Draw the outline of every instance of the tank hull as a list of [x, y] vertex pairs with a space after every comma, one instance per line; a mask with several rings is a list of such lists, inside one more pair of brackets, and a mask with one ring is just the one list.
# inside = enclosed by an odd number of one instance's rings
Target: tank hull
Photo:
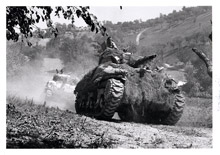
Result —
[[83, 79], [78, 83], [74, 92], [76, 95], [76, 100], [75, 107], [77, 113], [97, 118], [102, 119], [108, 120], [112, 118], [115, 112], [118, 112], [119, 117], [124, 121], [129, 121], [146, 123], [161, 124], [173, 125], [177, 123], [181, 116], [185, 105], [185, 101], [184, 97], [181, 93], [175, 82], [165, 76], [161, 73], [157, 72], [147, 72], [143, 75], [138, 68], [135, 68], [125, 64], [106, 63], [100, 65], [85, 75]]

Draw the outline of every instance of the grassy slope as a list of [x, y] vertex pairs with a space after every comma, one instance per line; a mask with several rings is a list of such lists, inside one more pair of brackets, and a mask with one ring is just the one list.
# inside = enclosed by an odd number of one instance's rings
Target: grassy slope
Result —
[[[184, 21], [180, 23], [176, 24], [172, 24], [171, 26], [168, 26], [168, 24], [164, 23], [162, 27], [159, 25], [152, 27], [149, 28], [141, 35], [140, 40], [140, 46], [150, 46], [155, 43], [158, 43], [165, 44], [169, 41], [173, 39], [174, 37], [179, 36], [185, 37], [197, 32], [202, 31], [211, 31], [211, 27], [210, 20], [212, 19], [212, 15], [211, 12], [207, 12], [207, 13], [200, 15], [196, 18], [196, 22], [194, 24], [193, 19], [194, 21], [193, 17], [188, 18]], [[126, 43], [130, 41], [135, 42], [136, 40], [137, 33], [132, 36], [130, 35], [124, 38]], [[199, 26], [200, 24], [201, 22], [201, 26]]]
[[[153, 45], [154, 44], [167, 44], [167, 43], [172, 41], [174, 38], [179, 36], [183, 38], [191, 35], [195, 33], [204, 31], [210, 33], [212, 28], [212, 24], [211, 26], [210, 21], [212, 18], [212, 14], [211, 12], [207, 12], [198, 16], [195, 23], [194, 22], [194, 18], [192, 17], [187, 18], [186, 20], [175, 24], [168, 25], [167, 23], [163, 23], [161, 28], [161, 25], [159, 25], [152, 27], [147, 28], [147, 30], [143, 32], [141, 36], [140, 35], [139, 47], [149, 47]], [[170, 51], [164, 51], [164, 56], [165, 56], [164, 60], [171, 63], [175, 63], [177, 62], [175, 54], [170, 53]], [[136, 34], [130, 35], [124, 38], [125, 42], [128, 43], [128, 42], [132, 42], [136, 43], [136, 37], [138, 34], [137, 32]]]
[[[189, 18], [184, 21], [184, 22], [172, 25], [169, 29], [166, 25], [163, 28], [163, 29], [158, 28], [159, 26], [152, 28], [151, 31], [149, 31], [145, 32], [143, 36], [144, 38], [141, 45], [146, 46], [148, 46], [154, 43], [165, 43], [168, 41], [172, 40], [174, 37], [179, 36], [184, 37], [192, 35], [194, 33], [201, 31], [207, 30], [207, 28], [211, 28], [210, 20], [211, 18], [211, 13], [207, 13], [197, 17], [197, 19], [195, 23], [193, 23], [193, 18]], [[199, 27], [199, 23], [201, 23], [201, 27]]]

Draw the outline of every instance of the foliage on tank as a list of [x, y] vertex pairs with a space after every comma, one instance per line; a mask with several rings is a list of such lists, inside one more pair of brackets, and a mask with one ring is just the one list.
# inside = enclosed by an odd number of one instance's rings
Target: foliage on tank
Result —
[[130, 121], [148, 123], [174, 125], [180, 119], [185, 104], [184, 97], [179, 89], [175, 80], [171, 79], [164, 73], [160, 70], [151, 68], [150, 63], [157, 55], [152, 55], [143, 57], [139, 57], [122, 51], [118, 49], [111, 48], [107, 48], [100, 57], [99, 65], [84, 76], [82, 80], [77, 85], [74, 92], [77, 96], [76, 103], [76, 109], [78, 113], [98, 118], [107, 120], [112, 118], [115, 112], [118, 112], [120, 118], [124, 121]]

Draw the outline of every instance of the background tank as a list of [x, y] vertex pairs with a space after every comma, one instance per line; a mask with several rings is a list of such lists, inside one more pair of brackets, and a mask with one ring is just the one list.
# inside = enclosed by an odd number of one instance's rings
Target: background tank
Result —
[[100, 58], [99, 65], [88, 73], [80, 80], [75, 89], [76, 99], [75, 107], [77, 113], [82, 114], [100, 119], [104, 119], [107, 120], [112, 118], [115, 112], [117, 112], [122, 121], [130, 121], [147, 123], [175, 125], [182, 115], [185, 103], [185, 99], [175, 81], [164, 74], [158, 71], [150, 69], [149, 62], [157, 56], [154, 55], [138, 58], [128, 53], [125, 53], [117, 49], [113, 49], [107, 48]]
[[72, 96], [72, 94], [75, 88], [76, 83], [80, 80], [79, 79], [68, 74], [64, 74], [63, 71], [63, 70], [58, 71], [56, 68], [56, 73], [53, 77], [51, 81], [50, 79], [46, 84], [44, 91], [45, 95], [45, 100], [48, 101], [55, 101], [59, 100], [61, 101], [65, 98], [73, 97]]

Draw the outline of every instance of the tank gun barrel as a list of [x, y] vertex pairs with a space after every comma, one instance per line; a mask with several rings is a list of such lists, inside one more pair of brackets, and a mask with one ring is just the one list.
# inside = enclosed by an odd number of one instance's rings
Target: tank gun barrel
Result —
[[156, 58], [157, 55], [152, 55], [148, 56], [145, 56], [142, 58], [137, 59], [133, 64], [132, 66], [136, 68], [143, 64], [151, 61], [155, 58]]

